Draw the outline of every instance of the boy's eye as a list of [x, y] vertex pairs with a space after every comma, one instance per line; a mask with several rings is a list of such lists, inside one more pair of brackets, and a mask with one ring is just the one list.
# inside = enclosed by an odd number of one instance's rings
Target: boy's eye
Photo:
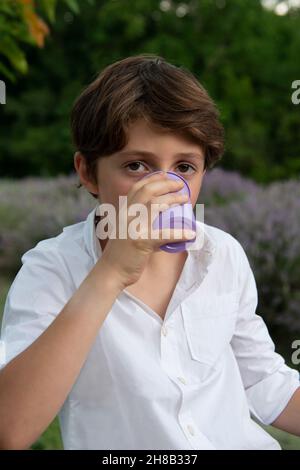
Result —
[[132, 162], [125, 166], [125, 168], [130, 167], [130, 168], [133, 172], [137, 172], [136, 170], [139, 168], [136, 168], [140, 166], [138, 165], [142, 165], [144, 166], [141, 162], [135, 161], [137, 162]]
[[[195, 171], [195, 169], [190, 165], [186, 163], [178, 165], [178, 168], [180, 168], [180, 167], [184, 169], [186, 169], [180, 172], [187, 174], [189, 168], [193, 171]], [[189, 174], [191, 174], [190, 172]]]
[[[134, 161], [136, 162], [132, 162], [126, 165], [125, 168], [130, 168], [131, 171], [134, 172], [138, 173], [139, 171], [140, 165], [142, 165], [145, 169], [145, 165], [142, 163], [138, 161]], [[184, 163], [179, 165], [178, 164], [178, 168], [181, 168], [180, 172], [186, 174], [187, 174], [189, 169], [191, 169], [193, 173], [195, 170], [190, 164]], [[191, 173], [192, 172], [188, 173], [191, 174]]]

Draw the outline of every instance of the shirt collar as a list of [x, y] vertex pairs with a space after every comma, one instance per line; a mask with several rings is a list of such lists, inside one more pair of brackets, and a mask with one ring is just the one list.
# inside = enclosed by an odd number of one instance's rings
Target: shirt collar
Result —
[[[196, 220], [196, 237], [195, 241], [187, 245], [188, 258], [187, 259], [186, 265], [190, 266], [191, 262], [193, 264], [193, 268], [189, 270], [189, 274], [185, 278], [183, 282], [186, 290], [196, 283], [200, 284], [208, 269], [208, 267], [212, 261], [216, 250], [216, 242], [213, 236], [209, 231], [207, 225], [203, 222]], [[87, 249], [95, 264], [102, 255], [102, 249], [96, 234], [96, 226], [98, 211], [99, 204], [93, 209], [92, 209], [85, 220], [84, 231], [84, 240]]]
[[86, 248], [89, 254], [92, 258], [95, 264], [101, 256], [102, 252], [101, 246], [98, 239], [96, 235], [95, 224], [95, 217], [98, 206], [98, 204], [95, 208], [90, 211], [85, 221], [84, 226], [84, 240]]

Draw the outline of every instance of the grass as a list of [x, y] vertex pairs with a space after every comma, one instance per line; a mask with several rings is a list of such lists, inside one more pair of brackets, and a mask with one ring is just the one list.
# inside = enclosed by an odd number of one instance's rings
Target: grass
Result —
[[264, 430], [265, 430], [274, 438], [279, 442], [283, 450], [300, 450], [300, 437], [290, 434], [274, 427], [270, 426], [261, 425]]
[[[36, 442], [32, 445], [31, 449], [36, 450], [46, 450], [63, 449], [59, 426], [58, 417], [54, 420]], [[300, 450], [300, 437], [298, 437], [280, 430], [271, 426], [267, 426], [261, 425], [263, 429], [264, 429], [278, 441], [284, 450]], [[6, 277], [0, 277], [0, 323], [1, 320], [7, 293], [12, 281], [13, 280]]]
[[31, 449], [36, 450], [59, 450], [63, 449], [58, 418], [56, 417], [54, 421], [50, 425], [47, 429], [40, 437], [31, 447]]

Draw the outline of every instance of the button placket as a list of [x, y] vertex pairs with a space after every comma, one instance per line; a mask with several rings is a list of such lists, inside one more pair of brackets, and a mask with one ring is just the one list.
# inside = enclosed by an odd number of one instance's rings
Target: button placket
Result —
[[168, 327], [166, 325], [162, 325], [161, 331], [162, 335], [166, 337], [168, 333]]
[[188, 413], [186, 413], [181, 409], [179, 413], [179, 421], [182, 429], [187, 439], [190, 443], [191, 445], [194, 449], [198, 449], [199, 446], [200, 448], [200, 443], [197, 439], [194, 426], [191, 424], [192, 422]]
[[187, 383], [184, 377], [180, 376], [177, 377], [177, 378], [182, 384], [187, 385]]
[[164, 322], [161, 328], [161, 360], [162, 366], [171, 381], [176, 384], [180, 392], [181, 398], [181, 405], [178, 414], [178, 423], [187, 440], [193, 449], [215, 449], [213, 445], [203, 433], [198, 430], [189, 411], [190, 397], [194, 389], [193, 384], [189, 384], [189, 382], [182, 367], [179, 359], [180, 355], [178, 339], [175, 335], [180, 333], [180, 327], [179, 325], [181, 317], [175, 315], [180, 313], [180, 306], [177, 311], [172, 312], [173, 319], [172, 322]]
[[194, 422], [190, 413], [187, 409], [187, 404], [183, 403], [179, 412], [179, 416], [178, 416], [181, 427], [187, 439], [193, 448], [193, 449], [198, 450], [205, 449], [212, 450], [216, 450], [216, 449], [208, 438], [202, 432], [198, 430]]
[[189, 433], [193, 436], [195, 435], [195, 431], [192, 425], [190, 424], [189, 424], [186, 426]]
[[161, 328], [161, 339], [160, 343], [161, 347], [161, 360], [162, 366], [170, 379], [182, 390], [182, 384], [186, 387], [187, 381], [184, 375], [184, 372], [181, 367], [179, 359], [180, 352], [178, 350], [178, 345], [176, 335], [178, 327], [175, 316], [176, 316], [176, 312], [173, 312], [174, 318], [171, 323], [169, 320], [167, 325], [164, 323]]

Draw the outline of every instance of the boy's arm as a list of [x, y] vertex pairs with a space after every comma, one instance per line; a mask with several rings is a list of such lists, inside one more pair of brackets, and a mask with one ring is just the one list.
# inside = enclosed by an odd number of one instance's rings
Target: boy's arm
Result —
[[118, 281], [119, 275], [111, 270], [100, 258], [76, 290], [71, 294], [62, 263], [54, 250], [42, 251], [34, 249], [26, 253], [26, 261], [23, 265], [8, 294], [2, 327], [2, 340], [5, 347], [0, 373], [0, 449], [27, 449], [41, 434], [58, 413], [76, 380], [102, 324], [122, 288]]
[[287, 405], [278, 417], [270, 424], [273, 426], [290, 433], [300, 436], [300, 387], [294, 393], [291, 398]]
[[239, 266], [239, 307], [235, 331], [231, 341], [231, 345], [238, 364], [251, 413], [263, 424], [273, 425], [300, 436], [300, 389], [299, 372], [286, 364], [283, 357], [275, 351], [275, 347], [263, 318], [256, 313], [258, 297], [255, 279], [245, 251], [238, 241], [237, 250], [237, 262]]

